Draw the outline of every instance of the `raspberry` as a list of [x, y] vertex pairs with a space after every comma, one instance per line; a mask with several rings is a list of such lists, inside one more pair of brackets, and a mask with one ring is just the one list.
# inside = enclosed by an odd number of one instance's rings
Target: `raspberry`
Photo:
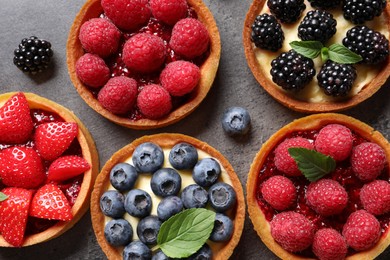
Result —
[[202, 54], [207, 51], [209, 44], [210, 39], [208, 32], [206, 28], [199, 20], [192, 18], [185, 18], [176, 23], [173, 28], [171, 38], [169, 44], [174, 51], [179, 54], [189, 59], [194, 58]]
[[200, 72], [199, 67], [194, 64], [190, 62], [184, 61], [175, 61], [168, 64], [160, 74], [160, 81], [162, 86], [173, 96], [182, 96], [189, 93], [198, 85], [200, 78]]
[[390, 183], [386, 181], [382, 180], [374, 180], [374, 181], [363, 186], [360, 192], [360, 199], [365, 210], [374, 215], [381, 215], [390, 212]]
[[135, 103], [137, 96], [138, 89], [137, 88], [137, 83], [134, 79], [123, 76], [117, 76], [119, 77], [114, 77], [109, 80], [104, 87], [100, 90], [98, 95], [98, 99], [102, 106], [111, 112], [115, 114], [124, 114], [130, 111], [133, 107]]
[[153, 119], [157, 119], [162, 117], [168, 114], [172, 108], [171, 98], [167, 90], [156, 84], [150, 84], [152, 85], [147, 85], [143, 87], [143, 88], [139, 94], [137, 100], [137, 104], [142, 114], [148, 118]]
[[280, 175], [271, 177], [262, 184], [261, 191], [263, 197], [274, 209], [282, 211], [287, 209], [291, 207], [295, 202], [297, 198], [297, 192], [293, 182], [289, 179]]
[[116, 27], [116, 26], [106, 19], [100, 18], [93, 18], [83, 24], [80, 29], [79, 38], [83, 48], [90, 53], [96, 54], [103, 58], [108, 56], [116, 52], [118, 48], [121, 35], [120, 31]]
[[105, 63], [103, 59], [96, 55], [88, 53], [86, 53], [77, 60], [76, 65], [76, 73], [79, 79], [85, 84], [91, 87], [96, 88], [103, 86], [110, 78], [110, 71], [108, 67]]
[[298, 168], [297, 164], [293, 158], [289, 155], [288, 148], [295, 147], [300, 147], [310, 149], [314, 149], [314, 145], [307, 139], [300, 137], [293, 138], [287, 139], [280, 143], [275, 150], [275, 157], [274, 159], [276, 168], [281, 171], [290, 176], [298, 176], [303, 175]]
[[358, 145], [352, 150], [351, 160], [351, 164], [353, 171], [358, 178], [364, 181], [370, 181], [376, 179], [376, 177], [380, 175], [386, 163], [386, 156], [384, 150], [378, 145], [374, 143], [369, 142], [365, 142]]
[[315, 233], [313, 242], [312, 249], [315, 255], [321, 260], [344, 260], [347, 253], [347, 245], [345, 240], [343, 236], [339, 232], [334, 229], [330, 228], [322, 228]]
[[139, 28], [149, 20], [151, 13], [149, 5], [148, 0], [102, 0], [101, 5], [107, 17], [118, 27], [125, 30], [134, 30]]
[[381, 233], [381, 229], [379, 221], [371, 214], [364, 210], [359, 210], [354, 212], [348, 217], [347, 221], [343, 227], [342, 233], [345, 238], [348, 245], [357, 251], [362, 251], [371, 248], [379, 240]]
[[123, 60], [127, 67], [133, 70], [143, 73], [149, 73], [159, 69], [164, 62], [167, 52], [166, 48], [163, 41], [160, 37], [151, 34], [145, 33], [141, 33], [133, 36], [128, 40], [126, 42], [123, 49]]
[[329, 124], [321, 129], [316, 139], [314, 144], [317, 151], [324, 154], [333, 157], [337, 161], [342, 161], [348, 158], [352, 150], [353, 143], [353, 139], [351, 131], [346, 127], [342, 125], [336, 124]]
[[154, 17], [159, 20], [163, 21], [165, 23], [173, 26], [176, 22], [183, 18], [187, 16], [188, 5], [186, 0], [150, 0], [150, 5], [151, 11]]
[[307, 248], [312, 244], [314, 236], [314, 227], [310, 221], [303, 215], [292, 211], [288, 211], [277, 214], [274, 218], [270, 223], [271, 227], [271, 234], [274, 239], [278, 243], [286, 250], [292, 252], [296, 252], [301, 251]]

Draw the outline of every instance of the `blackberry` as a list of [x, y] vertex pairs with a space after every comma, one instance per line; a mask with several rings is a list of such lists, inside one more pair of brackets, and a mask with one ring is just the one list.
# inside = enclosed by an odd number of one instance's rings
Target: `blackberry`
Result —
[[271, 13], [278, 19], [283, 23], [293, 23], [297, 21], [300, 17], [303, 11], [306, 7], [305, 3], [304, 5], [304, 0], [268, 0], [267, 3]]
[[340, 64], [329, 60], [324, 64], [323, 64], [320, 71], [317, 75], [317, 80], [320, 87], [324, 90], [325, 94], [332, 96], [345, 96], [348, 94], [352, 87], [357, 75], [356, 70], [352, 65], [348, 64]]
[[31, 38], [24, 38], [21, 42], [18, 48], [14, 50], [14, 60], [13, 58], [14, 63], [18, 68], [27, 73], [35, 74], [47, 68], [48, 68], [50, 62], [53, 55], [53, 51], [52, 51], [50, 42], [38, 38], [34, 36], [29, 37]]
[[308, 12], [300, 24], [298, 28], [298, 36], [301, 40], [306, 41], [319, 41], [324, 43], [332, 37], [336, 33], [336, 29], [337, 21], [334, 19], [332, 14], [322, 10], [313, 10]]
[[257, 16], [252, 26], [251, 39], [254, 43], [256, 47], [273, 51], [279, 50], [282, 46], [284, 39], [284, 34], [282, 30], [280, 25], [274, 16], [264, 13], [264, 14]]
[[291, 51], [281, 53], [278, 57], [271, 62], [272, 67], [270, 71], [273, 81], [284, 89], [289, 90], [297, 91], [303, 89], [312, 79], [316, 73], [313, 61], [310, 59], [305, 57], [293, 50], [289, 50]]
[[349, 20], [355, 24], [361, 24], [367, 21], [373, 20], [375, 16], [379, 16], [382, 12], [386, 6], [387, 0], [374, 0], [370, 1], [366, 0], [344, 0], [342, 6], [343, 14], [345, 19]]
[[384, 35], [365, 26], [356, 26], [347, 31], [346, 36], [343, 40], [343, 45], [347, 47], [350, 50], [360, 55], [363, 59], [360, 63], [372, 64], [376, 64], [386, 60], [389, 54], [389, 42]]
[[308, 0], [313, 8], [317, 8], [326, 9], [332, 8], [338, 6], [341, 2], [341, 0], [325, 0], [327, 1], [321, 0]]

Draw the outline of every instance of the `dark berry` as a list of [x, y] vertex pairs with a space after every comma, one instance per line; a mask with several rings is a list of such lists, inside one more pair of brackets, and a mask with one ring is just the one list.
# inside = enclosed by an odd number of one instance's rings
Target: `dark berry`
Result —
[[204, 158], [197, 163], [193, 169], [192, 174], [192, 176], [195, 182], [199, 185], [203, 187], [208, 187], [212, 185], [216, 182], [219, 177], [221, 172], [221, 168], [219, 162], [212, 158]]
[[274, 51], [274, 52], [278, 50], [282, 47], [284, 39], [284, 34], [282, 30], [281, 26], [274, 16], [265, 13], [256, 17], [255, 21], [252, 25], [251, 40], [255, 45], [256, 47], [268, 50]]
[[105, 238], [110, 245], [115, 246], [124, 246], [128, 244], [132, 239], [133, 235], [133, 231], [132, 227], [128, 221], [124, 219], [113, 219], [108, 222], [105, 226], [104, 233]]
[[125, 211], [124, 204], [125, 199], [123, 195], [117, 191], [113, 190], [109, 190], [102, 194], [102, 195], [100, 199], [100, 208], [103, 214], [110, 217], [115, 218], [120, 218], [124, 215]]
[[152, 251], [145, 244], [138, 240], [132, 242], [125, 247], [124, 246], [123, 253], [123, 260], [132, 260], [137, 259], [144, 260], [148, 260], [152, 258]]
[[138, 175], [138, 174], [135, 168], [131, 165], [127, 163], [119, 163], [114, 166], [110, 172], [110, 181], [114, 188], [115, 188], [120, 191], [126, 191], [132, 189], [137, 179]]
[[153, 175], [150, 183], [152, 191], [158, 196], [165, 197], [169, 196], [176, 195], [178, 194], [181, 188], [181, 177], [179, 173], [175, 170], [171, 168], [162, 168], [158, 170], [153, 174]]
[[126, 196], [124, 205], [126, 212], [132, 216], [140, 218], [144, 217], [150, 214], [152, 206], [152, 200], [150, 196], [146, 191], [138, 189], [133, 189], [128, 192]]
[[182, 211], [183, 209], [183, 203], [181, 199], [179, 197], [175, 196], [169, 196], [160, 201], [157, 208], [157, 214], [160, 220], [164, 221], [168, 219], [172, 216]]
[[208, 191], [209, 200], [212, 207], [218, 212], [223, 212], [229, 209], [235, 204], [236, 200], [236, 193], [232, 186], [226, 183], [220, 182], [215, 183], [217, 184], [212, 185]]
[[214, 241], [215, 242], [223, 242], [228, 241], [231, 237], [233, 233], [234, 226], [233, 222], [230, 218], [223, 214], [217, 212], [214, 223], [214, 227], [211, 234], [210, 235], [210, 240]]
[[374, 0], [370, 1], [366, 0], [344, 0], [342, 7], [344, 18], [351, 21], [355, 24], [361, 24], [367, 21], [373, 20], [375, 16], [380, 16], [382, 12], [386, 6], [387, 0]]
[[162, 251], [160, 248], [159, 251], [158, 249], [154, 255], [153, 254], [152, 260], [169, 260], [172, 258], [167, 257]]
[[331, 8], [336, 7], [343, 1], [339, 0], [308, 0], [313, 8], [318, 8], [327, 9]]
[[144, 244], [149, 245], [155, 245], [157, 242], [157, 236], [160, 229], [161, 223], [157, 216], [148, 216], [140, 220], [137, 226], [137, 234], [139, 238]]
[[192, 184], [184, 188], [181, 194], [181, 199], [185, 208], [204, 208], [206, 205], [208, 201], [208, 194], [206, 190], [200, 186], [196, 184]]
[[222, 126], [225, 132], [230, 136], [240, 136], [244, 135], [248, 133], [250, 129], [251, 118], [248, 112], [245, 108], [239, 107], [230, 107], [224, 111], [224, 113], [222, 117]]
[[268, 0], [267, 3], [271, 13], [278, 19], [283, 23], [293, 23], [297, 21], [306, 7], [304, 0]]
[[211, 260], [212, 258], [212, 251], [208, 244], [204, 244], [199, 250], [188, 258], [190, 260]]
[[161, 168], [164, 161], [164, 154], [161, 148], [157, 145], [153, 143], [149, 142], [145, 142], [136, 147], [134, 151], [132, 159], [134, 165], [138, 172], [151, 173], [152, 173]]
[[337, 22], [333, 17], [331, 13], [321, 10], [313, 10], [308, 12], [300, 24], [298, 28], [298, 36], [301, 40], [306, 41], [319, 41], [323, 43], [330, 39], [336, 32], [336, 28]]
[[176, 169], [180, 170], [187, 169], [191, 169], [194, 167], [198, 160], [198, 154], [197, 150], [193, 145], [186, 143], [177, 143], [171, 150], [169, 154], [169, 161], [172, 166]]

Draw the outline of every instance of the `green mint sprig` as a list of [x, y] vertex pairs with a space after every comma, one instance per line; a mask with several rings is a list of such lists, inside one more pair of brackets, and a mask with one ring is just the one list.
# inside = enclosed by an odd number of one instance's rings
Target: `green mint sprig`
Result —
[[9, 197], [7, 195], [1, 192], [0, 193], [0, 202], [4, 201]]

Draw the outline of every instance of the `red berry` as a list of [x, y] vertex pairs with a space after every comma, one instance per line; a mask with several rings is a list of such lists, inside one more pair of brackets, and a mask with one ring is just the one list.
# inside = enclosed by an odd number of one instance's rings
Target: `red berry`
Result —
[[312, 249], [315, 255], [321, 260], [344, 260], [348, 250], [346, 242], [343, 236], [337, 231], [331, 228], [322, 228], [315, 233]]
[[336, 124], [331, 124], [322, 128], [319, 133], [315, 141], [315, 149], [319, 152], [332, 157], [337, 161], [342, 161], [348, 158], [352, 150], [353, 143], [353, 139], [351, 131], [346, 127], [342, 125]]
[[137, 100], [137, 105], [143, 115], [151, 119], [157, 119], [162, 117], [168, 114], [172, 108], [172, 104], [170, 95], [165, 89], [160, 86], [155, 84], [150, 84], [152, 85], [147, 85], [143, 87], [143, 88], [139, 94]]
[[173, 96], [182, 96], [189, 93], [198, 85], [200, 78], [200, 72], [199, 67], [192, 63], [187, 61], [175, 61], [168, 64], [160, 74], [160, 81], [162, 86]]
[[105, 63], [103, 59], [96, 55], [88, 53], [86, 53], [77, 60], [76, 65], [76, 73], [79, 79], [85, 84], [91, 87], [96, 88], [103, 86], [110, 78], [110, 71], [108, 67]]
[[79, 38], [83, 48], [88, 52], [95, 54], [103, 58], [108, 56], [116, 52], [118, 48], [121, 35], [120, 31], [116, 27], [115, 25], [108, 20], [103, 18], [93, 18], [88, 21], [82, 24], [80, 29]]
[[156, 19], [160, 20], [167, 24], [172, 25], [173, 25], [178, 21], [183, 18], [187, 17], [187, 11], [188, 7], [187, 2], [186, 0], [150, 0], [150, 5], [151, 11], [153, 15]]
[[348, 245], [357, 251], [362, 251], [370, 248], [376, 244], [380, 237], [381, 233], [381, 229], [379, 221], [371, 214], [364, 210], [359, 210], [354, 212], [348, 217], [347, 221], [343, 227], [342, 233], [345, 238]]
[[298, 168], [297, 164], [293, 158], [289, 155], [288, 148], [295, 147], [311, 149], [315, 149], [314, 148], [313, 144], [307, 139], [300, 137], [296, 137], [294, 138], [287, 139], [280, 143], [275, 150], [275, 157], [274, 159], [276, 168], [281, 171], [290, 176], [301, 176], [302, 174]]
[[297, 196], [297, 192], [293, 182], [289, 179], [280, 175], [271, 177], [262, 184], [261, 191], [263, 197], [267, 202], [269, 204], [275, 209], [280, 211], [285, 210], [289, 208], [296, 202]]
[[353, 171], [358, 178], [364, 181], [370, 181], [376, 179], [380, 174], [384, 168], [386, 161], [386, 156], [384, 150], [378, 145], [374, 143], [369, 142], [365, 142], [358, 145], [352, 150], [351, 163]]
[[78, 156], [71, 155], [69, 156], [64, 156], [59, 158], [52, 162], [48, 170], [48, 177], [47, 175], [48, 180], [58, 181], [62, 181], [70, 179], [76, 176], [81, 174], [90, 169], [89, 163], [83, 158]]
[[365, 210], [374, 215], [381, 215], [390, 212], [390, 184], [388, 181], [380, 180], [374, 180], [374, 181], [364, 185], [360, 192], [360, 199]]
[[136, 101], [138, 90], [137, 86], [137, 82], [133, 79], [125, 76], [119, 76], [110, 79], [106, 84], [99, 92], [98, 99], [102, 106], [111, 112], [115, 114], [124, 114], [130, 111], [133, 107]]
[[169, 44], [174, 51], [179, 54], [189, 59], [194, 58], [202, 54], [207, 51], [209, 44], [209, 34], [206, 27], [198, 20], [193, 18], [186, 18], [177, 22], [174, 26], [172, 30], [171, 38]]

